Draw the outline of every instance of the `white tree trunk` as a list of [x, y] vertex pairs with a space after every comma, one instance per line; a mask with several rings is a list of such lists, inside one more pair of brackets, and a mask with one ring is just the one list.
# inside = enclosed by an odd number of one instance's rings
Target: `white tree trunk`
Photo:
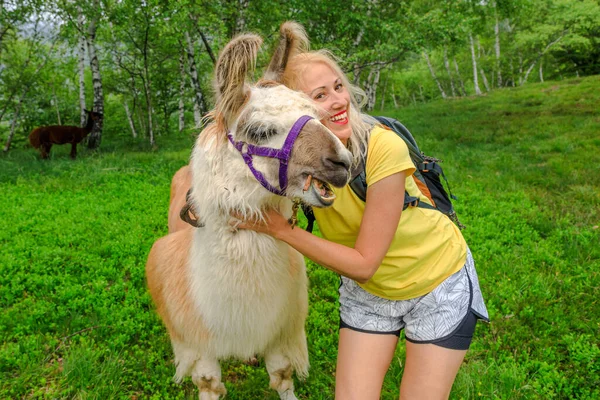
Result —
[[519, 51], [519, 86], [523, 84], [523, 58], [521, 53]]
[[449, 63], [447, 55], [447, 49], [448, 48], [444, 47], [443, 57], [444, 59], [444, 64], [450, 81], [452, 97], [456, 97], [455, 87], [452, 75], [450, 69]]
[[540, 60], [539, 69], [539, 74], [540, 82], [544, 82], [543, 73], [543, 60]]
[[[102, 114], [103, 116], [97, 120], [88, 138], [88, 148], [94, 149], [100, 146], [101, 141], [104, 115], [103, 89], [98, 57], [96, 53], [95, 40], [97, 26], [98, 14], [96, 14], [89, 24], [87, 42], [88, 52], [92, 74], [94, 97], [94, 104], [93, 111]], [[94, 0], [93, 4], [93, 8], [98, 13], [100, 13], [99, 0]]]
[[[0, 18], [0, 56], [2, 53], [2, 48], [3, 38], [6, 32], [7, 28], [2, 25], [3, 18]], [[4, 7], [4, 0], [0, 0], [0, 16], [3, 15]]]
[[502, 87], [503, 82], [502, 81], [501, 67], [500, 50], [500, 39], [499, 22], [497, 12], [497, 8], [496, 3], [494, 3], [495, 13], [495, 26], [494, 30], [495, 34], [495, 49], [496, 63], [498, 82], [498, 87]]
[[425, 57], [431, 76], [432, 74], [432, 77], [436, 83], [441, 94], [442, 98], [446, 99], [448, 97], [447, 96], [443, 88], [436, 75], [431, 63], [428, 55], [426, 51], [423, 51], [424, 59]]
[[187, 47], [188, 65], [189, 67], [191, 80], [195, 95], [194, 98], [194, 115], [195, 123], [196, 127], [200, 127], [202, 122], [202, 114], [205, 110], [204, 101], [199, 82], [195, 59], [193, 43], [190, 36], [188, 32], [185, 33], [188, 46]]
[[374, 71], [373, 78], [370, 85], [370, 91], [368, 101], [368, 110], [370, 111], [374, 110], [376, 102], [376, 95], [380, 77], [381, 65], [379, 62], [373, 68]]
[[527, 80], [529, 75], [538, 61], [542, 62], [541, 61], [542, 58], [551, 47], [562, 39], [564, 35], [561, 35], [561, 36], [552, 42], [547, 45], [538, 55], [534, 61], [532, 63], [526, 72], [524, 77], [523, 78], [520, 82], [521, 85], [525, 84]]
[[57, 119], [58, 125], [62, 125], [60, 113], [58, 100], [56, 96], [55, 91], [54, 84], [51, 85], [53, 85], [52, 89], [53, 103], [54, 103], [57, 114]]
[[472, 57], [473, 73], [474, 86], [476, 95], [481, 95], [482, 93], [479, 87], [478, 81], [478, 77], [477, 64], [474, 45], [474, 41], [472, 35], [473, 34], [469, 34], [471, 53]]
[[142, 132], [147, 132], [146, 126], [141, 116], [142, 113], [141, 108], [141, 104], [140, 106], [137, 110], [136, 114], [138, 121], [139, 126], [140, 126]]
[[393, 83], [392, 85], [392, 99], [394, 104], [394, 108], [396, 109], [398, 108], [398, 104], [395, 96], [395, 89]]
[[[360, 82], [360, 75], [361, 69], [358, 63], [355, 63], [353, 67], [353, 84], [359, 86]], [[353, 43], [353, 48], [358, 48], [358, 47], [362, 40], [363, 35], [365, 30], [365, 25], [364, 27], [365, 22], [363, 22], [363, 25], [359, 31]], [[366, 15], [367, 21], [371, 13], [371, 9], [372, 3], [376, 0], [367, 0], [368, 5], [367, 6], [367, 11]]]
[[[80, 114], [80, 126], [84, 127], [87, 121], [87, 115], [85, 111], [86, 107], [85, 90], [85, 56], [86, 38], [82, 33], [79, 37], [78, 52], [78, 62], [79, 92]], [[84, 20], [83, 13], [80, 6], [78, 8], [78, 22], [79, 28], [83, 31], [84, 24]]]
[[153, 128], [153, 121], [152, 117], [153, 113], [152, 102], [151, 97], [149, 77], [148, 79], [144, 79], [144, 86], [146, 98], [147, 113], [148, 123], [148, 134], [151, 147], [155, 145], [155, 140]]
[[246, 24], [245, 13], [247, 8], [249, 4], [249, 0], [238, 0], [238, 9], [239, 11], [238, 16], [236, 22], [236, 30], [234, 33], [238, 34], [242, 32], [246, 29]]
[[461, 91], [463, 96], [466, 96], [466, 91], [465, 87], [464, 82], [460, 73], [460, 71], [455, 57], [453, 57], [453, 62], [457, 76], [459, 80], [460, 86]]
[[480, 72], [483, 80], [484, 86], [485, 87], [487, 92], [491, 91], [490, 90], [490, 86], [488, 82], [487, 78], [483, 69], [483, 68], [480, 67]]
[[128, 121], [131, 129], [133, 138], [137, 138], [137, 133], [132, 117], [131, 112], [128, 106], [127, 101], [123, 101], [125, 102], [123, 103]]
[[183, 53], [181, 53], [179, 63], [180, 61], [180, 80], [179, 103], [179, 132], [183, 132], [185, 125], [185, 106], [184, 102], [185, 90], [185, 82], [186, 78], [185, 69], [185, 58]]
[[383, 110], [385, 106], [385, 97], [387, 89], [388, 80], [389, 76], [389, 72], [385, 74], [385, 79], [383, 85], [382, 94], [381, 92], [381, 97], [380, 110]]

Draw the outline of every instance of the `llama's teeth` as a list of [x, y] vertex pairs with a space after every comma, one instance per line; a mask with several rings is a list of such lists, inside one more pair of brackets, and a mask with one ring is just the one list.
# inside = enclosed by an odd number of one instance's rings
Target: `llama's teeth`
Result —
[[307, 179], [303, 188], [303, 192], [305, 192], [309, 190], [311, 184], [312, 178], [312, 176], [310, 175], [308, 175]]

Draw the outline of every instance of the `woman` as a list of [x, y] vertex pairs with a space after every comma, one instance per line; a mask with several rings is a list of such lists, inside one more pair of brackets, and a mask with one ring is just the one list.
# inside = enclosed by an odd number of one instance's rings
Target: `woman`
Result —
[[377, 125], [373, 119], [360, 114], [357, 98], [362, 93], [352, 86], [332, 57], [327, 52], [307, 52], [296, 55], [289, 61], [283, 76], [284, 84], [307, 95], [322, 108], [325, 116], [321, 121], [352, 151], [356, 163], [362, 156], [360, 149], [368, 142], [366, 168], [368, 189], [366, 202], [362, 202], [348, 186], [335, 190], [336, 200], [331, 208], [313, 210], [324, 239], [299, 229], [292, 229], [287, 220], [275, 211], [268, 211], [266, 221], [244, 221], [236, 223], [239, 228], [262, 232], [284, 241], [317, 263], [341, 275], [340, 298], [340, 328], [336, 380], [336, 399], [379, 399], [382, 383], [393, 356], [401, 329], [405, 329], [406, 342], [406, 361], [400, 389], [400, 399], [448, 398], [453, 382], [471, 341], [477, 319], [488, 320], [470, 252], [458, 228], [441, 211], [412, 207], [402, 210], [405, 190], [411, 195], [425, 199], [411, 177], [414, 167], [405, 144], [396, 134]]

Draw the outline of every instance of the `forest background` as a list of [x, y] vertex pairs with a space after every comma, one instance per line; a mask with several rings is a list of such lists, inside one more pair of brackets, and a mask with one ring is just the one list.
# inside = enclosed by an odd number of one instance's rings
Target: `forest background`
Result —
[[[274, 45], [279, 25], [286, 20], [296, 20], [305, 26], [314, 48], [328, 48], [337, 56], [355, 83], [367, 91], [367, 110], [398, 107], [434, 99], [478, 95], [497, 88], [519, 86], [535, 81], [554, 80], [600, 73], [600, 7], [597, 0], [402, 1], [308, 1], [302, 0], [280, 1], [238, 0], [201, 2], [189, 1], [99, 1], [0, 0], [0, 135], [6, 152], [14, 144], [22, 147], [29, 132], [38, 125], [85, 124], [85, 106], [105, 115], [86, 141], [90, 149], [100, 146], [103, 134], [140, 136], [153, 145], [161, 135], [201, 126], [201, 117], [212, 105], [211, 76], [217, 53], [234, 34], [246, 31], [259, 32], [266, 40], [265, 48]], [[264, 51], [262, 64], [270, 52]]]
[[[445, 160], [445, 170], [459, 199], [456, 207], [475, 258], [492, 323], [481, 324], [452, 390], [452, 399], [600, 399], [600, 245], [600, 45], [600, 8], [597, 0], [460, 1], [268, 1], [240, 0], [224, 2], [42, 1], [0, 0], [0, 143], [0, 287], [0, 399], [142, 399], [197, 398], [197, 390], [189, 379], [179, 386], [171, 380], [174, 370], [170, 341], [147, 292], [143, 267], [153, 241], [165, 234], [170, 178], [188, 160], [193, 142], [201, 130], [203, 114], [212, 106], [211, 81], [214, 59], [222, 47], [237, 31], [256, 31], [266, 39], [257, 70], [264, 68], [282, 21], [295, 19], [306, 27], [314, 49], [325, 47], [337, 54], [350, 78], [368, 93], [367, 111], [399, 118], [415, 135], [422, 149]], [[311, 367], [309, 379], [295, 384], [300, 399], [333, 399], [337, 337], [337, 275], [307, 260], [310, 285], [307, 330]], [[32, 128], [48, 124], [83, 125], [83, 107], [103, 112], [104, 117], [75, 161], [68, 159], [69, 146], [54, 146], [50, 160], [43, 160], [26, 142]], [[229, 399], [278, 398], [269, 387], [263, 360], [258, 366], [232, 361], [222, 363]], [[397, 399], [405, 352], [400, 344], [384, 383], [382, 400]]]

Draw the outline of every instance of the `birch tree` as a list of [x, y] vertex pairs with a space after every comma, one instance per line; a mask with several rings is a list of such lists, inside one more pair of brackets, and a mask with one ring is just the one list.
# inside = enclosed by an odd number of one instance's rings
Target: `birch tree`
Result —
[[90, 20], [86, 39], [92, 77], [94, 98], [93, 103], [93, 111], [103, 115], [95, 123], [91, 132], [88, 137], [87, 144], [88, 148], [95, 149], [101, 145], [104, 114], [104, 99], [102, 81], [99, 62], [96, 49], [96, 37], [97, 25], [100, 17], [101, 11], [98, 0], [94, 0], [92, 4], [92, 15]]
[[473, 72], [473, 77], [474, 87], [476, 95], [481, 95], [482, 93], [479, 86], [478, 81], [477, 59], [476, 58], [474, 42], [473, 37], [471, 33], [469, 33], [470, 48], [471, 52], [471, 56]]
[[441, 94], [442, 98], [446, 99], [448, 97], [447, 96], [439, 80], [436, 75], [433, 67], [430, 60], [429, 56], [426, 51], [423, 51], [423, 56], [425, 59], [427, 63], [428, 68], [432, 77], [436, 84]]
[[198, 72], [195, 59], [195, 54], [193, 42], [189, 33], [190, 32], [185, 32], [185, 37], [187, 45], [185, 49], [187, 53], [190, 77], [194, 93], [194, 118], [196, 127], [200, 127], [202, 122], [202, 115], [206, 110], [204, 99], [198, 77]]
[[85, 88], [85, 58], [86, 38], [84, 34], [84, 17], [83, 12], [80, 6], [78, 6], [78, 30], [79, 34], [78, 47], [78, 67], [79, 89], [80, 118], [80, 125], [81, 127], [85, 126], [87, 119], [87, 114], [84, 110], [86, 109]]

